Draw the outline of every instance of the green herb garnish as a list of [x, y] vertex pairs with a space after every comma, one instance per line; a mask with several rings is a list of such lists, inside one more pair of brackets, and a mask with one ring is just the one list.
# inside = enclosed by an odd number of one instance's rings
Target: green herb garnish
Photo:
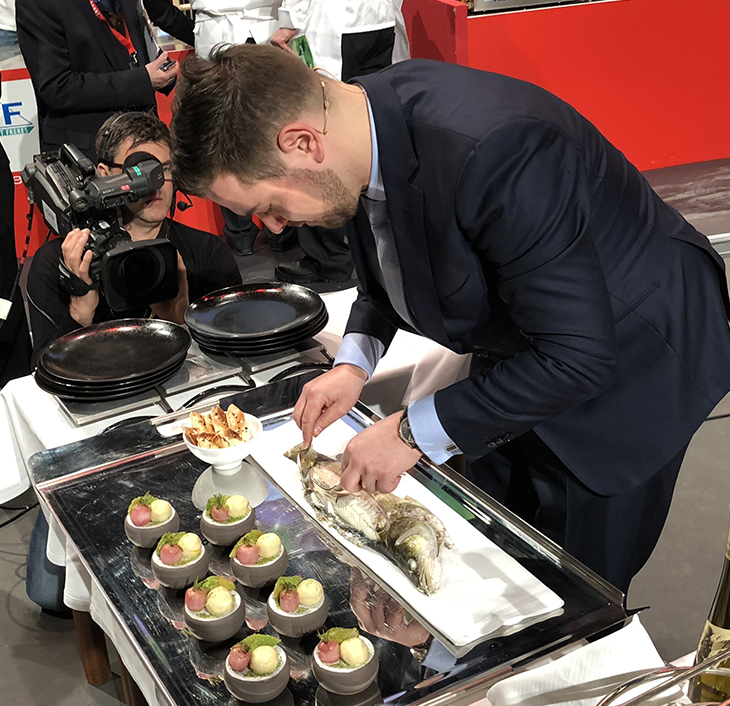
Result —
[[178, 532], [176, 533], [167, 533], [163, 534], [159, 541], [155, 551], [158, 557], [160, 556], [161, 550], [162, 547], [167, 544], [172, 545], [177, 545], [182, 537], [187, 533], [185, 532]]
[[299, 574], [291, 577], [280, 577], [276, 583], [273, 592], [273, 598], [278, 604], [279, 596], [283, 590], [296, 590], [303, 579]]
[[240, 546], [255, 546], [259, 537], [263, 534], [260, 530], [254, 529], [249, 532], [238, 540], [238, 541], [234, 546], [229, 555], [231, 558], [235, 556]]
[[326, 643], [333, 640], [339, 644], [348, 639], [359, 637], [359, 632], [357, 628], [348, 628], [334, 627], [322, 634], [318, 634], [319, 639], [324, 643]]
[[226, 502], [229, 496], [221, 494], [217, 494], [208, 499], [206, 506], [206, 514], [212, 518], [211, 511], [213, 507], [223, 508], [227, 509]]
[[203, 590], [210, 591], [215, 588], [221, 586], [230, 591], [235, 591], [235, 584], [228, 579], [222, 576], [210, 576], [198, 584], [196, 583], [195, 588], [202, 588]]
[[274, 647], [280, 643], [280, 639], [266, 634], [254, 633], [237, 644], [246, 652], [252, 652], [259, 647], [264, 646], [269, 646]]
[[144, 496], [136, 497], [138, 498], [133, 499], [129, 506], [128, 511], [129, 515], [137, 505], [144, 505], [150, 507], [151, 505], [157, 498], [153, 496], [147, 491]]

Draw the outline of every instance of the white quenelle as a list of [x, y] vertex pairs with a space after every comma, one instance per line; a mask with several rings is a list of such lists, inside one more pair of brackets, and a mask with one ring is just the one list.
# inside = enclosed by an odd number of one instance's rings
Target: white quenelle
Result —
[[321, 601], [324, 595], [322, 584], [318, 581], [314, 579], [306, 579], [301, 582], [297, 588], [297, 591], [299, 595], [300, 604], [307, 607], [315, 605]]
[[182, 561], [189, 561], [197, 556], [200, 552], [202, 548], [202, 543], [199, 537], [193, 533], [187, 533], [178, 541], [178, 545], [183, 550]]
[[270, 674], [277, 668], [279, 660], [278, 654], [273, 646], [264, 645], [255, 649], [251, 654], [251, 659], [250, 668], [255, 674], [264, 675]]
[[234, 598], [230, 590], [223, 586], [218, 586], [209, 591], [206, 599], [205, 608], [210, 614], [216, 617], [220, 617], [228, 614], [233, 610], [235, 602]]
[[150, 521], [154, 523], [159, 523], [164, 522], [170, 518], [172, 514], [172, 506], [167, 500], [155, 499], [150, 505]]
[[227, 498], [226, 504], [230, 517], [236, 519], [246, 516], [250, 511], [250, 504], [246, 497], [242, 495], [233, 495]]
[[342, 660], [350, 667], [356, 667], [366, 663], [370, 657], [370, 653], [364, 641], [359, 636], [347, 639], [340, 644], [340, 655]]
[[256, 544], [259, 547], [260, 557], [265, 558], [272, 558], [278, 556], [281, 550], [281, 541], [277, 534], [273, 533], [264, 533], [257, 539]]

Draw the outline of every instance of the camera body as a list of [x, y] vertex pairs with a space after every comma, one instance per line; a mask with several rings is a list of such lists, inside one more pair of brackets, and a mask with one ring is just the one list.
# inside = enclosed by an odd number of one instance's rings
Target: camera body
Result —
[[134, 242], [123, 226], [121, 207], [157, 192], [165, 182], [163, 168], [159, 161], [148, 155], [136, 164], [125, 167], [122, 173], [103, 177], [98, 175], [95, 165], [73, 145], [65, 144], [60, 149], [36, 155], [33, 162], [24, 168], [21, 175], [31, 204], [37, 204], [49, 228], [63, 239], [74, 228], [89, 229], [90, 235], [84, 250], [92, 252], [89, 274], [93, 285], [87, 285], [69, 271], [62, 258], [59, 264], [61, 282], [71, 294], [83, 295], [91, 288], [99, 287], [111, 309], [116, 312], [124, 312], [173, 298], [178, 292], [177, 251], [172, 243], [164, 238]]

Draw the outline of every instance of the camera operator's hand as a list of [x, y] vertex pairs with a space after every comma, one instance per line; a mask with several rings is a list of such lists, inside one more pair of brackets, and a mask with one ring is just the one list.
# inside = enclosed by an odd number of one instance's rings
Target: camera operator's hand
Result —
[[[80, 230], [74, 228], [63, 241], [61, 247], [63, 259], [68, 269], [87, 284], [93, 283], [88, 272], [93, 253], [89, 250], [84, 253], [84, 247], [88, 240], [90, 233], [88, 229]], [[82, 296], [70, 296], [69, 312], [72, 318], [82, 326], [90, 326], [93, 322], [94, 314], [99, 302], [98, 290], [94, 289]]]
[[174, 80], [178, 72], [178, 65], [177, 62], [164, 71], [161, 67], [168, 59], [167, 51], [163, 53], [153, 61], [146, 65], [146, 69], [150, 77], [152, 85], [155, 90], [159, 90], [164, 88]]
[[173, 299], [156, 303], [150, 305], [152, 312], [159, 318], [179, 324], [184, 324], [184, 314], [190, 303], [189, 298], [186, 268], [180, 255], [178, 252], [178, 295]]

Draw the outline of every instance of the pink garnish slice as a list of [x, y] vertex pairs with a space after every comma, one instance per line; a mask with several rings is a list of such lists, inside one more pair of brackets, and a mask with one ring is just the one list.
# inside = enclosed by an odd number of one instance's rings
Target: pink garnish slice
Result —
[[229, 665], [233, 671], [244, 671], [249, 665], [251, 658], [251, 652], [245, 652], [238, 644], [231, 649], [228, 659]]
[[151, 515], [151, 510], [147, 505], [138, 504], [130, 511], [130, 520], [132, 524], [138, 527], [142, 527], [150, 523]]
[[290, 613], [295, 613], [300, 604], [298, 592], [295, 590], [283, 590], [279, 595], [279, 605], [282, 611]]
[[172, 545], [166, 544], [161, 548], [160, 555], [160, 559], [162, 563], [171, 566], [177, 564], [181, 559], [183, 552], [182, 548], [177, 545]]
[[241, 564], [248, 565], [256, 564], [260, 555], [260, 551], [258, 546], [253, 546], [241, 545], [237, 551], [236, 558]]
[[199, 612], [203, 610], [206, 604], [207, 594], [204, 590], [191, 587], [187, 589], [185, 596], [185, 606], [192, 612]]
[[322, 642], [318, 644], [319, 659], [324, 663], [331, 664], [337, 662], [340, 658], [340, 652], [339, 645], [336, 641], [331, 640], [326, 643]]

